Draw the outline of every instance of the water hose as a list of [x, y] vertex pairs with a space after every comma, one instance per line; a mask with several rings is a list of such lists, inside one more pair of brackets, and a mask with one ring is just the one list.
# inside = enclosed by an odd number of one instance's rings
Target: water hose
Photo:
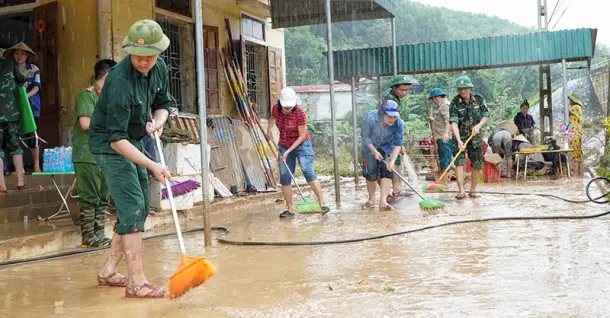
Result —
[[[299, 242], [268, 242], [246, 241], [234, 241], [223, 238], [229, 234], [229, 230], [225, 227], [211, 227], [212, 230], [221, 232], [217, 238], [217, 242], [230, 245], [251, 246], [305, 246], [332, 245], [361, 242], [408, 234], [447, 226], [462, 224], [482, 222], [501, 221], [545, 220], [581, 220], [592, 219], [602, 217], [610, 214], [610, 209], [608, 211], [591, 215], [569, 216], [520, 216], [498, 217], [462, 220], [433, 225], [391, 233], [373, 236], [352, 239], [321, 241]], [[592, 202], [598, 204], [605, 204], [609, 203], [608, 196], [610, 196], [610, 191], [598, 197], [591, 197], [590, 188], [593, 183], [602, 180], [610, 185], [610, 179], [603, 177], [597, 177], [587, 183], [585, 191], [588, 200], [576, 200], [563, 198], [552, 194], [486, 192], [490, 194], [521, 195], [535, 195], [556, 198], [563, 201], [571, 203], [585, 203]], [[110, 247], [103, 247], [101, 248], [95, 248], [70, 251], [54, 254], [25, 259], [12, 260], [0, 262], [0, 267], [53, 259], [69, 256], [102, 251]], [[177, 233], [167, 233], [150, 236], [142, 239], [149, 240], [159, 238], [172, 236]], [[203, 227], [199, 227], [186, 231], [182, 234], [195, 233], [203, 231]]]

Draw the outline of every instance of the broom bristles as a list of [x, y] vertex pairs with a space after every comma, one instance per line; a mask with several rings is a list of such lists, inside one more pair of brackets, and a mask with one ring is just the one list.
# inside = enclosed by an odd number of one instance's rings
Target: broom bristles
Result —
[[310, 202], [304, 201], [306, 202], [299, 203], [296, 208], [297, 212], [301, 214], [306, 214], [321, 213], [322, 209], [320, 205], [316, 203]]
[[420, 208], [425, 211], [441, 210], [446, 206], [443, 202], [435, 200], [421, 200], [419, 204]]
[[187, 291], [200, 285], [216, 274], [216, 270], [212, 264], [204, 258], [200, 257], [193, 257], [182, 255], [178, 270], [169, 278], [168, 286], [170, 299], [174, 299], [179, 297], [186, 293]]
[[[193, 191], [199, 188], [201, 185], [200, 183], [194, 180], [186, 180], [186, 181], [172, 185], [171, 188], [173, 196], [176, 197]], [[168, 198], [167, 188], [162, 189], [162, 200], [164, 200]]]

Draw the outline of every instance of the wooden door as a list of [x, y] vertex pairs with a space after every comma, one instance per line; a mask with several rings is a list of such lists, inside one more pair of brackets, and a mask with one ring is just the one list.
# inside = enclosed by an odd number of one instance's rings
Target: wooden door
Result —
[[50, 148], [60, 146], [61, 142], [60, 135], [61, 124], [60, 119], [60, 111], [61, 113], [59, 90], [59, 52], [58, 29], [58, 2], [51, 2], [51, 3], [34, 8], [33, 13], [34, 33], [33, 49], [39, 56], [38, 66], [41, 73], [41, 82], [42, 86], [41, 95], [41, 106], [40, 125], [38, 128], [38, 133], [41, 138], [48, 142], [48, 144], [41, 143], [41, 147], [46, 148]]
[[267, 48], [268, 56], [269, 78], [269, 101], [268, 105], [272, 106], [279, 100], [280, 92], [283, 87], [283, 78], [282, 55], [282, 50], [278, 48], [269, 47]]

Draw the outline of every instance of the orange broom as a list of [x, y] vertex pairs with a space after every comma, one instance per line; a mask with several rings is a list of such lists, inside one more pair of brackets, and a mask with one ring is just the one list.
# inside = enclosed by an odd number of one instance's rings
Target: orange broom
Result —
[[466, 148], [466, 147], [471, 140], [475, 135], [474, 133], [471, 133], [469, 137], [467, 139], [464, 144], [464, 148], [459, 150], [458, 152], [453, 158], [451, 162], [444, 171], [442, 175], [434, 182], [430, 184], [423, 184], [422, 186], [422, 190], [423, 192], [430, 191], [435, 191], [435, 190], [440, 192], [445, 191], [445, 185], [440, 182], [451, 168], [459, 156]]
[[[200, 285], [210, 278], [215, 275], [216, 271], [212, 264], [202, 257], [192, 257], [186, 255], [185, 247], [178, 217], [175, 205], [172, 191], [167, 191], [169, 201], [173, 216], [174, 223], [181, 251], [181, 259], [177, 271], [169, 278], [168, 286], [170, 299], [174, 299], [180, 297], [190, 289]], [[157, 150], [162, 165], [165, 166], [165, 161], [160, 140], [157, 131], [154, 132], [156, 142]], [[171, 189], [171, 185], [170, 181], [166, 179], [166, 185], [167, 189]]]

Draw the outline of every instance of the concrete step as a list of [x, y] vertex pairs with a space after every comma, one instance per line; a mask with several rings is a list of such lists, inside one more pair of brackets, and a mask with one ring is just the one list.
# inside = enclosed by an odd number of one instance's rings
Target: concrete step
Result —
[[[69, 217], [57, 220], [53, 220], [49, 222], [39, 222], [33, 221], [0, 225], [0, 262], [14, 260], [25, 259], [74, 250], [81, 249], [81, 242], [80, 227], [74, 225]], [[248, 210], [265, 208], [277, 205], [276, 200], [281, 198], [281, 194], [277, 192], [253, 195], [245, 197], [236, 197], [219, 200], [210, 205], [212, 213], [233, 209], [243, 209], [245, 214]], [[171, 212], [164, 211], [148, 217], [145, 226], [145, 237], [151, 236], [162, 233], [174, 233], [173, 220]], [[183, 231], [192, 228], [202, 226], [203, 210], [200, 205], [192, 209], [178, 212]], [[115, 216], [110, 216], [106, 225], [106, 235], [110, 238], [116, 220]]]

